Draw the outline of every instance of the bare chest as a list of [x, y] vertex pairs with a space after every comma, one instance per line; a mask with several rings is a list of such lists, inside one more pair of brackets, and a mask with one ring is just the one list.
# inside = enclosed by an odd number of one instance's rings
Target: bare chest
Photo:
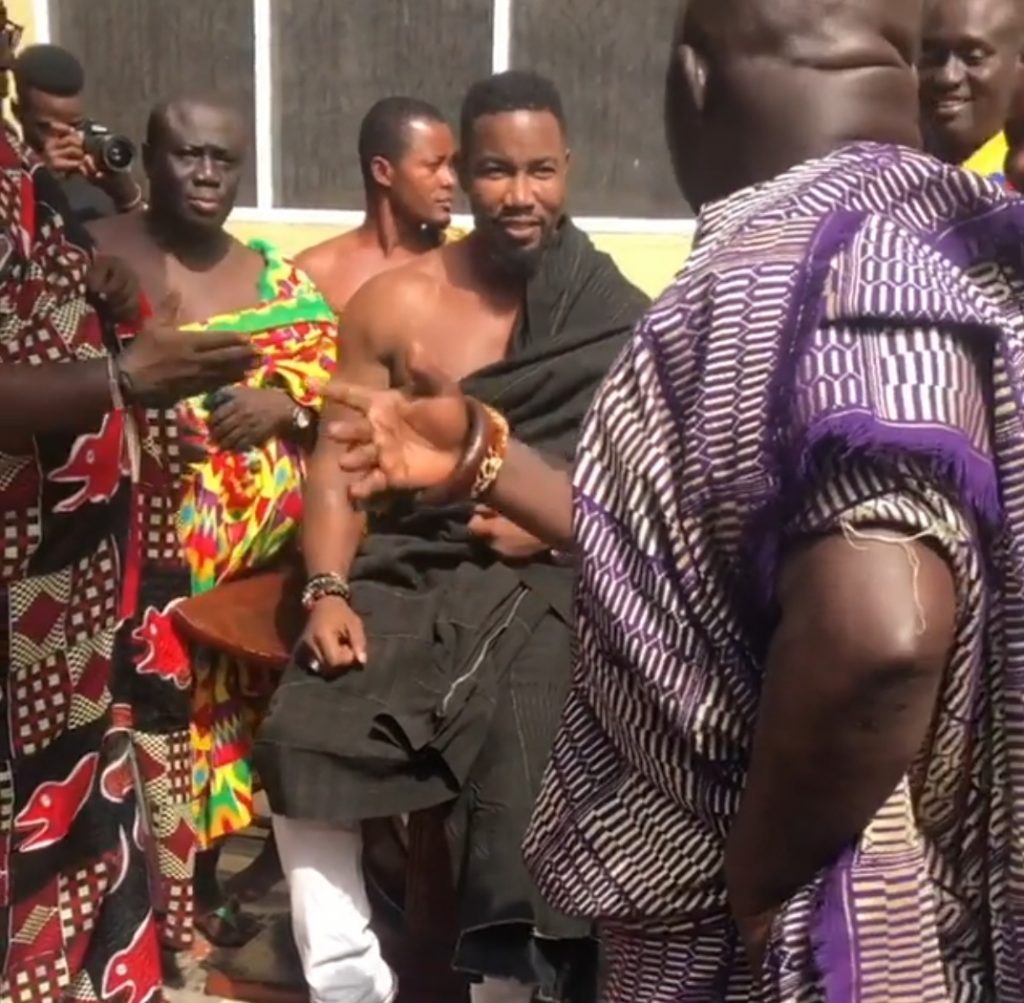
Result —
[[322, 275], [314, 276], [321, 291], [335, 312], [340, 316], [349, 302], [364, 285], [378, 276], [408, 263], [416, 257], [411, 254], [397, 254], [387, 257], [378, 252], [346, 255], [338, 265]]
[[259, 286], [264, 264], [259, 254], [230, 256], [223, 263], [205, 271], [194, 271], [182, 265], [176, 258], [155, 250], [136, 262], [137, 273], [147, 297], [156, 305], [172, 293], [180, 297], [179, 323], [183, 325], [201, 323], [217, 316], [240, 312], [258, 305], [261, 299]]
[[414, 338], [420, 343], [432, 365], [451, 380], [460, 380], [505, 358], [519, 313], [520, 305], [518, 301], [495, 302], [486, 300], [474, 293], [465, 293], [459, 290], [447, 290], [438, 300], [431, 311], [409, 328], [408, 339]]

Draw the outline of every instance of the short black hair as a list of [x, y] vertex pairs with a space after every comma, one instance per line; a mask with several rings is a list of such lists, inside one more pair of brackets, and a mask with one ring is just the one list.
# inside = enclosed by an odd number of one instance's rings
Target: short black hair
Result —
[[471, 86], [463, 101], [460, 124], [461, 144], [464, 150], [469, 147], [474, 124], [481, 117], [509, 112], [524, 111], [542, 111], [551, 113], [556, 119], [564, 132], [568, 131], [562, 100], [557, 88], [551, 80], [532, 71], [510, 70], [482, 79]]
[[423, 99], [405, 96], [390, 96], [376, 102], [362, 119], [358, 139], [358, 154], [364, 182], [368, 188], [372, 186], [372, 161], [380, 156], [394, 165], [406, 151], [408, 143], [408, 127], [415, 121], [445, 123], [445, 118], [438, 108]]
[[82, 93], [85, 83], [84, 68], [75, 55], [60, 46], [49, 44], [38, 44], [27, 47], [17, 56], [13, 70], [19, 99], [23, 104], [30, 89], [46, 94], [61, 97], [72, 97]]

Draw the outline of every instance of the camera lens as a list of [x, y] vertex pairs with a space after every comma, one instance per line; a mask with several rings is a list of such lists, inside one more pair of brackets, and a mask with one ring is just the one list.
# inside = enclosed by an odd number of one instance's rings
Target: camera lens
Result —
[[91, 157], [96, 164], [111, 172], [124, 172], [129, 170], [135, 158], [135, 147], [127, 137], [113, 133], [104, 126], [94, 122], [86, 122], [83, 131], [83, 142], [85, 153]]
[[110, 170], [118, 172], [126, 171], [131, 167], [134, 157], [134, 148], [130, 141], [119, 137], [110, 137], [104, 147], [104, 158], [106, 165]]

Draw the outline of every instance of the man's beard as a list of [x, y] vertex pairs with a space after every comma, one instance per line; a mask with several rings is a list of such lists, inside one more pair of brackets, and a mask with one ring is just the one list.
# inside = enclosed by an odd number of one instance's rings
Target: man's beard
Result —
[[492, 263], [496, 270], [512, 278], [529, 280], [534, 277], [539, 270], [548, 246], [547, 240], [536, 246], [528, 248], [515, 246], [504, 242], [492, 247]]
[[543, 230], [540, 241], [534, 246], [525, 247], [511, 242], [498, 224], [488, 219], [484, 226], [487, 236], [488, 261], [492, 269], [503, 276], [516, 280], [529, 280], [536, 275], [551, 244], [554, 230]]

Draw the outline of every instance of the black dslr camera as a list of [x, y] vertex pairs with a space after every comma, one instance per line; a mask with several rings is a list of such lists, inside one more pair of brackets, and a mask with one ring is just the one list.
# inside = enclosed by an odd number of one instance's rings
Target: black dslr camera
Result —
[[93, 121], [87, 121], [82, 128], [84, 152], [90, 157], [98, 167], [108, 172], [119, 173], [127, 172], [133, 164], [136, 153], [134, 145], [128, 138], [116, 134], [107, 128]]

